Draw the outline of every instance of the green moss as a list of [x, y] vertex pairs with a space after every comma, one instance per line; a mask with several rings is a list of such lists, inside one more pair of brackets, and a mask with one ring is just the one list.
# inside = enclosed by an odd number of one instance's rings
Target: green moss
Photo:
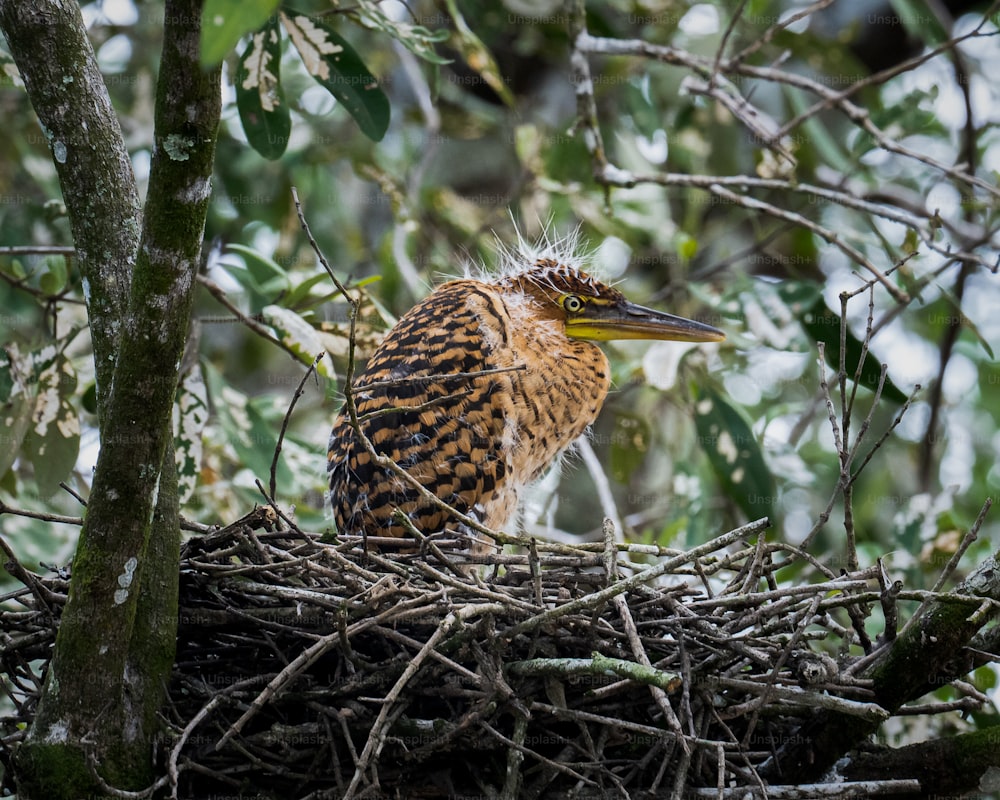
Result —
[[60, 800], [97, 794], [101, 790], [96, 785], [87, 763], [86, 756], [83, 751], [66, 744], [48, 744], [29, 740], [20, 745], [14, 758], [18, 774], [32, 775], [31, 787], [26, 794], [22, 789], [19, 795], [22, 799], [41, 798], [48, 800]]

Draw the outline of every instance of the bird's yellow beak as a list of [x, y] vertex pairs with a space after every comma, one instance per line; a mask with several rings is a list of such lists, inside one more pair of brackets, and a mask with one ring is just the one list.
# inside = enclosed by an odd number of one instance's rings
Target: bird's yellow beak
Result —
[[665, 340], [693, 342], [716, 342], [726, 339], [724, 332], [706, 324], [651, 309], [626, 301], [607, 304], [589, 303], [580, 315], [567, 318], [566, 333], [571, 338], [602, 341], [630, 339]]

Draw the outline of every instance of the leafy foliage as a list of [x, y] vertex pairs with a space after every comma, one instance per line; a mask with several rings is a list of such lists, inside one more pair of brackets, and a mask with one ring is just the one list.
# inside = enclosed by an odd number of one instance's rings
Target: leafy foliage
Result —
[[77, 385], [76, 371], [62, 348], [74, 337], [70, 336], [59, 346], [48, 344], [38, 350], [21, 355], [16, 344], [10, 344], [0, 355], [0, 397], [9, 445], [0, 456], [0, 477], [9, 470], [18, 456], [22, 457], [32, 466], [35, 486], [40, 497], [53, 497], [59, 490], [59, 483], [68, 478], [77, 460], [80, 441], [80, 424], [73, 399]]
[[[210, 0], [203, 9], [204, 33], [201, 45], [202, 62], [207, 66], [222, 60], [242, 37], [248, 36], [248, 42], [239, 59], [236, 74], [236, 97], [240, 118], [249, 143], [260, 155], [273, 160], [281, 157], [286, 150], [292, 122], [290, 109], [281, 80], [281, 29], [285, 30], [307, 73], [344, 106], [366, 136], [379, 142], [386, 133], [390, 117], [388, 98], [351, 44], [318, 17], [286, 9], [279, 11], [280, 3], [267, 0], [243, 4], [220, 0]], [[443, 31], [435, 33], [419, 25], [402, 25], [385, 14], [377, 4], [364, 1], [351, 10], [350, 16], [360, 24], [389, 35], [429, 63], [444, 64], [447, 60], [437, 55], [433, 47], [448, 35]], [[502, 89], [495, 76], [494, 65], [487, 60], [486, 68], [492, 84]], [[474, 35], [466, 28], [465, 39], [474, 39]]]

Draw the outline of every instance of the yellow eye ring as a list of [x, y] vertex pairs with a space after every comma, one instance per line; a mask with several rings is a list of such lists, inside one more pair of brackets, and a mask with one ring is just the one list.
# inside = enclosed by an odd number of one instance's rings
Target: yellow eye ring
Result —
[[578, 313], [583, 310], [584, 302], [579, 296], [573, 295], [565, 295], [562, 300], [562, 306], [567, 313]]

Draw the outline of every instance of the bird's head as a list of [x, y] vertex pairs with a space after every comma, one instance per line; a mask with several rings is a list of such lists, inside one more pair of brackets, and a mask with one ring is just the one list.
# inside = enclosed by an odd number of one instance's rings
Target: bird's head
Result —
[[536, 303], [538, 317], [564, 322], [566, 335], [571, 338], [595, 341], [634, 339], [667, 340], [694, 342], [713, 342], [725, 339], [724, 332], [706, 324], [665, 313], [630, 302], [622, 293], [578, 269], [543, 257], [526, 269], [503, 279], [503, 285], [508, 291], [521, 293]]

